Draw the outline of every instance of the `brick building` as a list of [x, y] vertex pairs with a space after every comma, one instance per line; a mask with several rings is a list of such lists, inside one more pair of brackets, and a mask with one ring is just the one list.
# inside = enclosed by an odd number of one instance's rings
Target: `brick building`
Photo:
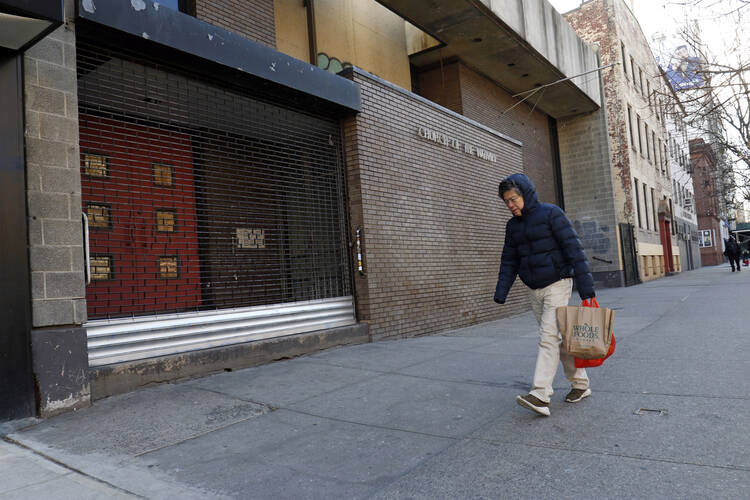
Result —
[[674, 226], [672, 182], [669, 159], [669, 142], [665, 123], [664, 102], [659, 98], [668, 94], [665, 90], [666, 81], [656, 62], [645, 37], [630, 8], [624, 0], [589, 0], [564, 16], [583, 40], [599, 46], [602, 65], [616, 64], [617, 71], [604, 73], [604, 100], [606, 104], [609, 141], [615, 188], [617, 219], [621, 232], [621, 237], [635, 252], [624, 252], [627, 283], [657, 278], [681, 270], [681, 250], [674, 238], [676, 234]]
[[[563, 205], [580, 233], [599, 284], [620, 284], [623, 277], [608, 149], [596, 57], [545, 1], [534, 11], [498, 11], [454, 0], [443, 0], [429, 13], [405, 1], [298, 2], [294, 0], [125, 2], [77, 0], [65, 3], [65, 24], [14, 52], [2, 75], [6, 84], [25, 96], [25, 106], [4, 122], [16, 133], [15, 182], [4, 187], [17, 206], [5, 224], [20, 237], [2, 265], [18, 270], [9, 282], [22, 307], [4, 313], [16, 322], [13, 345], [27, 347], [17, 358], [23, 395], [1, 393], [11, 400], [9, 418], [30, 413], [35, 392], [37, 413], [46, 416], [90, 404], [92, 400], [153, 382], [242, 367], [338, 345], [387, 337], [425, 334], [522, 312], [527, 308], [526, 294], [517, 283], [503, 308], [491, 301], [508, 214], [496, 194], [498, 180], [522, 170], [538, 184], [541, 199]], [[513, 95], [539, 89], [524, 103]], [[589, 77], [550, 84], [583, 73]]]
[[690, 140], [690, 161], [695, 189], [695, 204], [700, 235], [700, 252], [702, 265], [717, 265], [724, 262], [724, 240], [729, 234], [720, 217], [720, 190], [718, 186], [717, 171], [717, 155], [710, 144], [699, 138]]
[[665, 156], [672, 179], [673, 204], [670, 208], [674, 218], [674, 223], [672, 227], [672, 235], [679, 248], [679, 259], [676, 263], [677, 270], [691, 270], [701, 267], [700, 236], [696, 212], [693, 170], [691, 168], [686, 119], [687, 114], [678, 96], [673, 90], [672, 85], [665, 85], [665, 95], [657, 97], [662, 103], [666, 110], [664, 115], [667, 135]]

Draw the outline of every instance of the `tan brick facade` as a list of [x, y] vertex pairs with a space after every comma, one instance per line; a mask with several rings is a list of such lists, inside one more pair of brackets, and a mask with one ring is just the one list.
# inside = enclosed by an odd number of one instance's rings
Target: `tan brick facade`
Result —
[[195, 0], [195, 14], [197, 18], [268, 46], [276, 48], [276, 41], [274, 11], [274, 0]]
[[[344, 121], [344, 130], [351, 210], [352, 231], [362, 227], [366, 275], [354, 271], [359, 319], [369, 323], [374, 337], [407, 336], [439, 332], [526, 311], [528, 305], [525, 287], [517, 281], [505, 305], [499, 306], [492, 301], [498, 271], [506, 221], [510, 215], [497, 196], [497, 184], [502, 178], [521, 169], [522, 147], [485, 127], [359, 70], [348, 73], [361, 86], [363, 105], [361, 114]], [[447, 145], [420, 137], [419, 127], [459, 142]], [[494, 162], [466, 152], [466, 143], [481, 148], [497, 156]]]

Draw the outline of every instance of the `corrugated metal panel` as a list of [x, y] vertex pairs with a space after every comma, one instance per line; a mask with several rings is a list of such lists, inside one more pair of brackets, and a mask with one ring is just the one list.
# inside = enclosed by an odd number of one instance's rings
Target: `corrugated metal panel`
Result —
[[86, 324], [90, 366], [98, 366], [264, 339], [355, 324], [354, 309], [352, 296], [333, 299], [228, 310], [215, 313], [183, 313], [156, 317], [93, 321]]

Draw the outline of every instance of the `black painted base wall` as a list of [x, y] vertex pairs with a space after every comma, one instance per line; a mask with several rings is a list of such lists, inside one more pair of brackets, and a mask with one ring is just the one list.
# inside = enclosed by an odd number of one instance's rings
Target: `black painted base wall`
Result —
[[34, 378], [39, 416], [46, 418], [65, 412], [90, 406], [91, 402], [88, 375], [87, 337], [85, 329], [80, 327], [39, 329], [32, 331], [32, 345]]

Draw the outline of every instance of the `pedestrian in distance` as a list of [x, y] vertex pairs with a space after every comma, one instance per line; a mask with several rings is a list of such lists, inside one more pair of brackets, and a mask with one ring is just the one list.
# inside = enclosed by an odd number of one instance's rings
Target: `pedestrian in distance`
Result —
[[558, 329], [556, 318], [556, 307], [567, 306], [572, 292], [573, 277], [581, 300], [595, 297], [592, 275], [581, 243], [572, 225], [562, 209], [555, 205], [539, 202], [533, 182], [524, 174], [513, 174], [502, 181], [499, 186], [499, 194], [513, 215], [507, 222], [498, 280], [493, 301], [504, 304], [517, 275], [530, 290], [531, 307], [539, 324], [539, 346], [531, 390], [527, 395], [520, 395], [515, 399], [519, 405], [545, 416], [550, 416], [550, 400], [553, 393], [552, 384], [560, 361], [572, 388], [565, 398], [566, 402], [575, 403], [590, 395], [589, 380], [585, 369], [575, 368], [574, 357], [564, 351], [561, 334]]
[[735, 266], [737, 271], [741, 271], [740, 263], [741, 249], [739, 245], [736, 241], [732, 235], [729, 238], [725, 240], [725, 249], [723, 253], [729, 260], [731, 267], [732, 272], [735, 272]]

